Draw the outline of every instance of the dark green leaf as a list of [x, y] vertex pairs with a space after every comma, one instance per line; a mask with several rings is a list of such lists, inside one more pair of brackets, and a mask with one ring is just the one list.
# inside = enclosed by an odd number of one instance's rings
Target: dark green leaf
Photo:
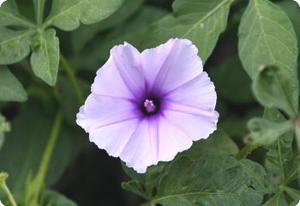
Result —
[[196, 142], [194, 142], [192, 147], [188, 151], [181, 154], [181, 156], [186, 156], [193, 159], [197, 159], [203, 155], [210, 153], [231, 154], [233, 155], [238, 153], [239, 150], [237, 146], [232, 140], [226, 133], [221, 131], [214, 132], [208, 139], [204, 140], [200, 140]]
[[7, 26], [18, 26], [29, 27], [33, 27], [34, 25], [22, 16], [19, 13], [17, 5], [15, 1], [16, 0], [6, 0], [2, 5], [0, 8], [0, 27]]
[[271, 145], [280, 137], [288, 132], [293, 131], [293, 125], [291, 121], [279, 122], [281, 123], [269, 121], [265, 119], [259, 118], [252, 118], [248, 123], [248, 127], [251, 133], [251, 144], [258, 145]]
[[113, 14], [108, 18], [96, 24], [88, 25], [89, 26], [83, 25], [78, 29], [76, 31], [72, 32], [72, 44], [75, 51], [76, 52], [78, 52], [85, 47], [87, 43], [93, 39], [96, 35], [98, 33], [113, 27], [125, 21], [135, 13], [137, 12], [137, 11], [141, 6], [143, 2], [143, 0], [127, 0], [123, 3], [122, 7]]
[[35, 32], [34, 30], [16, 31], [11, 30], [6, 28], [1, 28], [0, 26], [0, 64], [10, 64], [18, 62], [27, 56], [30, 52], [30, 46], [32, 37]]
[[[28, 102], [22, 109], [20, 115], [12, 121], [12, 132], [8, 133], [6, 140], [0, 153], [0, 170], [9, 172], [11, 178], [7, 181], [14, 194], [18, 200], [23, 200], [24, 196], [25, 183], [35, 174], [38, 167], [47, 142], [54, 119], [53, 114], [49, 111], [41, 110], [39, 106], [36, 104]], [[64, 126], [60, 133], [58, 141], [54, 150], [52, 159], [48, 171], [46, 180], [47, 186], [52, 185], [61, 175], [68, 164], [72, 161], [79, 151], [81, 139], [81, 134], [79, 130], [65, 126]]]
[[234, 1], [230, 0], [212, 0], [208, 1], [190, 0], [176, 0], [173, 5], [174, 14], [166, 17], [161, 20], [155, 25], [155, 29], [153, 37], [155, 40], [154, 44], [165, 42], [168, 39], [173, 37], [184, 38], [190, 39], [199, 48], [199, 52], [202, 59], [205, 62], [212, 52], [216, 44], [220, 34], [224, 31], [227, 25], [227, 19], [231, 3]]
[[253, 90], [255, 95], [258, 100], [264, 107], [271, 108], [278, 108], [283, 110], [292, 117], [295, 117], [297, 114], [297, 109], [294, 107], [293, 100], [290, 95], [293, 91], [295, 89], [292, 84], [291, 80], [285, 75], [286, 71], [278, 67], [270, 66], [266, 66], [261, 68], [253, 82]]
[[66, 31], [70, 31], [75, 29], [79, 27], [80, 23], [86, 24], [90, 24], [98, 22], [108, 17], [114, 13], [118, 9], [119, 9], [123, 2], [123, 0], [62, 0], [52, 0], [52, 9], [50, 15], [46, 21], [46, 25], [53, 25], [61, 29]]
[[78, 205], [74, 202], [65, 197], [65, 196], [54, 191], [46, 190], [43, 195], [43, 206], [76, 206]]
[[122, 187], [123, 189], [136, 194], [137, 195], [138, 195], [146, 199], [147, 199], [146, 192], [143, 185], [138, 181], [136, 180], [131, 180], [127, 182], [123, 182], [122, 185]]
[[23, 102], [27, 100], [27, 94], [21, 83], [18, 80], [10, 71], [7, 67], [1, 66], [0, 67], [0, 101], [14, 101]]
[[169, 169], [161, 179], [157, 195], [152, 201], [153, 202], [162, 204], [164, 206], [196, 205], [241, 206], [258, 206], [262, 201], [262, 195], [258, 193], [251, 188], [253, 175], [249, 175], [250, 170], [246, 172], [243, 164], [248, 164], [245, 162], [242, 164], [233, 158], [223, 155], [204, 155], [197, 160], [191, 160], [187, 158], [181, 158], [172, 163]]
[[287, 96], [288, 94], [287, 100], [290, 101], [294, 112], [298, 110], [298, 99], [299, 91], [297, 73], [297, 58], [298, 54], [297, 43], [297, 39], [292, 25], [287, 15], [277, 6], [268, 0], [251, 0], [242, 18], [239, 30], [239, 54], [245, 69], [253, 80], [257, 77], [257, 75], [261, 70], [262, 66], [271, 65], [277, 66], [281, 68], [280, 74], [284, 80], [289, 80], [289, 86], [283, 90], [288, 91]]
[[[218, 95], [226, 100], [236, 103], [248, 103], [254, 100], [251, 89], [251, 83], [250, 79], [243, 69], [241, 64], [237, 58], [233, 58], [221, 63], [221, 65], [211, 70], [211, 76], [214, 83], [216, 87], [216, 91]], [[236, 88], [238, 84], [238, 90]], [[235, 91], [233, 95], [232, 91]]]
[[56, 84], [57, 75], [59, 64], [59, 40], [56, 36], [56, 34], [55, 30], [51, 29], [47, 30], [47, 31], [37, 34], [36, 40], [34, 41], [36, 45], [34, 47], [31, 57], [31, 62], [32, 68], [36, 76], [37, 76], [43, 80], [48, 84], [52, 86]]
[[[73, 124], [72, 125], [76, 124], [76, 114], [78, 113], [80, 105], [79, 105], [78, 101], [78, 97], [77, 97], [72, 84], [71, 83], [66, 77], [62, 76], [59, 76], [56, 88], [58, 94], [58, 100], [60, 103], [64, 113], [64, 115], [69, 124]], [[90, 85], [85, 81], [80, 80], [78, 79], [80, 83], [80, 87], [82, 92], [83, 92], [85, 97], [87, 96], [90, 91]]]
[[144, 41], [151, 39], [150, 32], [150, 26], [153, 22], [158, 20], [166, 13], [165, 10], [150, 6], [144, 6], [136, 15], [132, 17], [131, 21], [129, 21], [119, 25], [106, 35], [100, 36], [96, 39], [94, 39], [90, 46], [86, 47], [79, 55], [81, 56], [76, 55], [73, 60], [74, 64], [79, 66], [79, 69], [90, 70], [94, 71], [99, 68], [99, 65], [108, 59], [109, 51], [115, 44], [120, 44], [126, 41], [132, 44], [137, 48], [141, 49]]

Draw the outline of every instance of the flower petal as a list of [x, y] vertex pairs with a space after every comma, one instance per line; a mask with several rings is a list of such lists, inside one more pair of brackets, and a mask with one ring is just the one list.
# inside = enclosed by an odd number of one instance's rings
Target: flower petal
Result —
[[166, 94], [164, 100], [168, 102], [169, 101], [176, 102], [181, 104], [190, 106], [205, 110], [214, 110], [216, 105], [217, 97], [214, 85], [211, 81], [206, 72], [202, 72], [202, 73], [190, 81], [178, 87]]
[[127, 42], [122, 45], [116, 46], [111, 49], [111, 56], [107, 62], [102, 68], [98, 70], [97, 75], [94, 82], [92, 86], [92, 92], [104, 95], [134, 99], [138, 97], [143, 93], [145, 86], [145, 82], [143, 74], [141, 69], [140, 62], [140, 52]]
[[171, 108], [169, 110], [165, 110], [164, 113], [165, 118], [170, 122], [174, 124], [179, 129], [183, 132], [188, 135], [188, 137], [195, 141], [202, 139], [205, 139], [209, 137], [209, 135], [215, 131], [217, 127], [217, 123], [219, 115], [216, 111], [192, 111], [187, 109], [183, 107], [181, 110], [179, 109], [180, 105], [177, 105], [178, 108], [175, 109]]
[[91, 130], [89, 135], [90, 141], [95, 143], [100, 149], [105, 149], [109, 155], [116, 157], [119, 157], [130, 140], [130, 139], [132, 135], [135, 131], [139, 124], [140, 120], [141, 119], [130, 119], [132, 120], [128, 120], [109, 125], [102, 127], [96, 128]]
[[145, 88], [145, 81], [142, 69], [141, 68], [140, 54], [138, 50], [131, 45], [127, 43], [123, 45], [115, 46], [111, 51], [111, 56], [119, 73], [127, 87], [132, 93], [135, 97], [140, 97], [141, 93], [143, 93]]
[[203, 71], [203, 67], [201, 59], [198, 55], [198, 49], [194, 46], [190, 40], [182, 39], [171, 39], [166, 43], [161, 45], [156, 48], [146, 50], [142, 52], [142, 65], [148, 87], [153, 89], [160, 94], [166, 93], [192, 79], [198, 75]]
[[160, 161], [168, 161], [173, 160], [177, 153], [185, 150], [191, 147], [192, 141], [185, 133], [162, 116], [158, 116], [156, 117], [147, 119], [146, 117], [139, 125], [136, 130], [131, 137], [130, 140], [121, 155], [121, 159], [126, 162], [127, 166], [132, 167], [138, 172], [141, 173], [145, 173], [148, 166], [155, 165]]
[[77, 115], [77, 121], [76, 119], [77, 124], [81, 126], [86, 132], [90, 132], [91, 130], [115, 124], [123, 121], [140, 118], [141, 114], [137, 109], [136, 105], [134, 103], [127, 100], [99, 95], [91, 93], [85, 103], [80, 109], [80, 111]]

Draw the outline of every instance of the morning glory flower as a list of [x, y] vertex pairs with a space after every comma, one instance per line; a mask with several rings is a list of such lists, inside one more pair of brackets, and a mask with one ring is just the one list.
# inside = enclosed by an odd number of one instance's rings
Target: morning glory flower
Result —
[[125, 162], [127, 166], [133, 168], [140, 173], [144, 173], [149, 166], [155, 165], [160, 161], [168, 161], [173, 160], [177, 153], [189, 149], [194, 141], [207, 138], [216, 128], [218, 117], [215, 107], [217, 98], [214, 86], [207, 73], [203, 71], [203, 66], [196, 47], [188, 39], [170, 39], [169, 41], [155, 48], [145, 50], [141, 53], [131, 45], [126, 42], [111, 49], [110, 57], [103, 67], [98, 70], [90, 94], [77, 115], [77, 122], [89, 135], [90, 141], [94, 142], [99, 148], [104, 149], [112, 156], [118, 157]]
[[294, 0], [298, 5], [299, 7], [300, 5], [300, 0]]

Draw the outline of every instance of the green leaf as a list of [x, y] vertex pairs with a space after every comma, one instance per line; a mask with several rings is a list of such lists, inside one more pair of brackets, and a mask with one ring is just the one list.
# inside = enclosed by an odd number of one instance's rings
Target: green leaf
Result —
[[172, 163], [167, 172], [162, 177], [158, 189], [157, 196], [151, 201], [154, 203], [158, 203], [164, 206], [197, 205], [240, 206], [258, 206], [262, 201], [262, 195], [256, 192], [251, 188], [252, 180], [252, 175], [248, 176], [250, 171], [246, 171], [242, 164], [233, 158], [225, 155], [204, 155], [197, 160], [191, 160], [187, 158], [181, 158]]
[[52, 9], [48, 18], [45, 24], [48, 25], [53, 25], [61, 29], [66, 31], [70, 31], [75, 29], [80, 26], [80, 22], [84, 24], [90, 24], [98, 22], [108, 17], [114, 13], [122, 4], [124, 0], [62, 0], [52, 0]]
[[253, 91], [257, 99], [264, 107], [271, 108], [277, 108], [281, 109], [291, 116], [291, 117], [295, 117], [297, 114], [297, 109], [294, 108], [293, 104], [293, 100], [290, 95], [293, 91], [295, 89], [292, 84], [290, 80], [285, 74], [285, 70], [278, 67], [270, 66], [266, 66], [261, 68], [261, 69], [254, 80], [253, 85]]
[[17, 4], [16, 4], [15, 0], [6, 0], [2, 5], [0, 8], [0, 27], [9, 26], [17, 26], [28, 27], [32, 27], [34, 26], [33, 23], [29, 22], [25, 17], [21, 16], [18, 10]]
[[6, 120], [4, 116], [0, 113], [0, 151], [4, 142], [4, 137], [5, 133], [9, 132], [10, 130], [10, 125]]
[[277, 6], [268, 0], [251, 0], [241, 20], [239, 31], [239, 54], [245, 69], [252, 79], [255, 80], [262, 67], [266, 65], [273, 65], [281, 68], [280, 74], [284, 80], [288, 80], [289, 83], [287, 96], [288, 101], [291, 101], [293, 111], [297, 111], [298, 107], [298, 99], [299, 91], [297, 73], [297, 58], [298, 54], [297, 43], [297, 39], [292, 25], [287, 15]]
[[50, 29], [46, 31], [38, 34], [37, 35], [36, 40], [34, 41], [37, 46], [33, 50], [31, 57], [31, 62], [32, 68], [36, 76], [37, 76], [43, 80], [48, 84], [52, 86], [56, 84], [57, 75], [59, 64], [59, 40], [56, 36], [56, 33], [54, 29]]
[[[9, 173], [11, 177], [8, 181], [8, 184], [14, 194], [19, 201], [24, 199], [24, 189], [29, 178], [36, 174], [45, 146], [47, 142], [54, 118], [53, 116], [53, 112], [47, 110], [41, 109], [38, 105], [28, 101], [28, 104], [23, 105], [19, 115], [12, 121], [12, 128], [16, 128], [7, 135], [6, 140], [0, 153], [0, 171], [5, 171]], [[47, 175], [46, 182], [46, 187], [54, 184], [64, 171], [69, 164], [76, 156], [80, 150], [82, 133], [73, 127], [69, 127], [64, 125], [60, 132], [58, 141], [55, 147]]]
[[120, 24], [125, 21], [135, 13], [137, 12], [137, 11], [141, 6], [144, 1], [142, 0], [127, 0], [123, 3], [122, 7], [113, 14], [108, 18], [96, 24], [88, 25], [83, 25], [75, 31], [71, 33], [72, 41], [73, 48], [75, 52], [78, 52], [85, 47], [88, 42], [89, 42], [99, 33], [114, 27]]
[[0, 26], [0, 64], [12, 64], [18, 62], [26, 57], [30, 52], [30, 47], [32, 35], [33, 35], [35, 31], [34, 30], [16, 31], [11, 30], [6, 28], [1, 28]]
[[266, 178], [266, 172], [264, 168], [264, 167], [257, 163], [247, 159], [244, 159], [240, 161], [245, 172], [249, 177], [250, 184], [251, 184], [254, 189], [262, 195], [268, 193], [270, 189]]
[[79, 69], [84, 70], [94, 71], [99, 68], [99, 65], [106, 61], [109, 55], [109, 51], [114, 45], [123, 43], [124, 41], [128, 42], [132, 44], [137, 48], [142, 49], [143, 43], [144, 41], [148, 41], [152, 37], [150, 34], [150, 28], [152, 23], [160, 19], [163, 15], [167, 14], [165, 10], [156, 7], [150, 6], [143, 6], [137, 14], [131, 19], [119, 25], [106, 34], [102, 35], [95, 39], [87, 47], [74, 57], [73, 62], [74, 65], [78, 65]]
[[[75, 103], [79, 102], [78, 101], [78, 97], [77, 97], [72, 84], [71, 83], [65, 76], [59, 76], [58, 81], [56, 87], [58, 100], [62, 108], [65, 117], [69, 124], [74, 125], [76, 124], [75, 119], [81, 105]], [[80, 83], [81, 91], [83, 91], [84, 95], [84, 96], [88, 96], [88, 94], [90, 91], [90, 83], [89, 85], [86, 81], [80, 80], [78, 79]]]
[[202, 156], [203, 155], [210, 153], [217, 154], [215, 153], [226, 154], [230, 154], [234, 155], [237, 154], [239, 150], [237, 146], [228, 135], [224, 132], [220, 131], [216, 131], [207, 139], [198, 141], [193, 143], [193, 146], [187, 151], [179, 155], [182, 156], [186, 156], [192, 159], [196, 159]]
[[122, 182], [122, 187], [123, 189], [136, 194], [137, 195], [138, 195], [146, 199], [149, 198], [146, 195], [145, 189], [143, 185], [139, 181], [135, 180], [131, 180], [127, 182]]
[[43, 194], [43, 206], [76, 206], [78, 205], [74, 202], [65, 197], [65, 196], [54, 191], [48, 190], [46, 190]]
[[232, 0], [212, 0], [208, 1], [190, 0], [176, 0], [173, 5], [173, 12], [175, 13], [164, 18], [160, 21], [154, 26], [155, 29], [153, 37], [155, 40], [154, 44], [165, 42], [168, 39], [173, 37], [184, 38], [190, 39], [199, 49], [200, 55], [203, 61], [205, 62], [212, 52], [216, 44], [220, 34], [225, 30], [227, 24], [227, 20]]
[[[211, 77], [215, 85], [217, 94], [222, 98], [231, 102], [238, 103], [248, 103], [253, 102], [254, 99], [252, 94], [251, 87], [251, 80], [242, 68], [242, 66], [238, 59], [239, 58], [234, 57], [234, 58], [227, 60], [211, 70]], [[238, 90], [236, 89], [237, 85], [240, 86]], [[232, 91], [235, 91], [233, 96]]]
[[10, 71], [7, 67], [1, 66], [0, 67], [0, 101], [12, 101], [23, 102], [27, 100], [27, 94], [21, 83], [18, 80]]
[[248, 123], [248, 127], [251, 133], [251, 144], [258, 145], [271, 145], [280, 137], [290, 131], [293, 131], [293, 125], [291, 121], [279, 122], [281, 123], [269, 121], [265, 119], [259, 118], [252, 118]]

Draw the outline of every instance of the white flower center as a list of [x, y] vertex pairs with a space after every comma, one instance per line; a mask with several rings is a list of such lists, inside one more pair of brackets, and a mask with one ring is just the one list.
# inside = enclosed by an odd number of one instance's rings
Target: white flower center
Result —
[[156, 111], [156, 107], [153, 101], [148, 99], [146, 99], [144, 103], [144, 107], [145, 109], [148, 113], [152, 113]]

